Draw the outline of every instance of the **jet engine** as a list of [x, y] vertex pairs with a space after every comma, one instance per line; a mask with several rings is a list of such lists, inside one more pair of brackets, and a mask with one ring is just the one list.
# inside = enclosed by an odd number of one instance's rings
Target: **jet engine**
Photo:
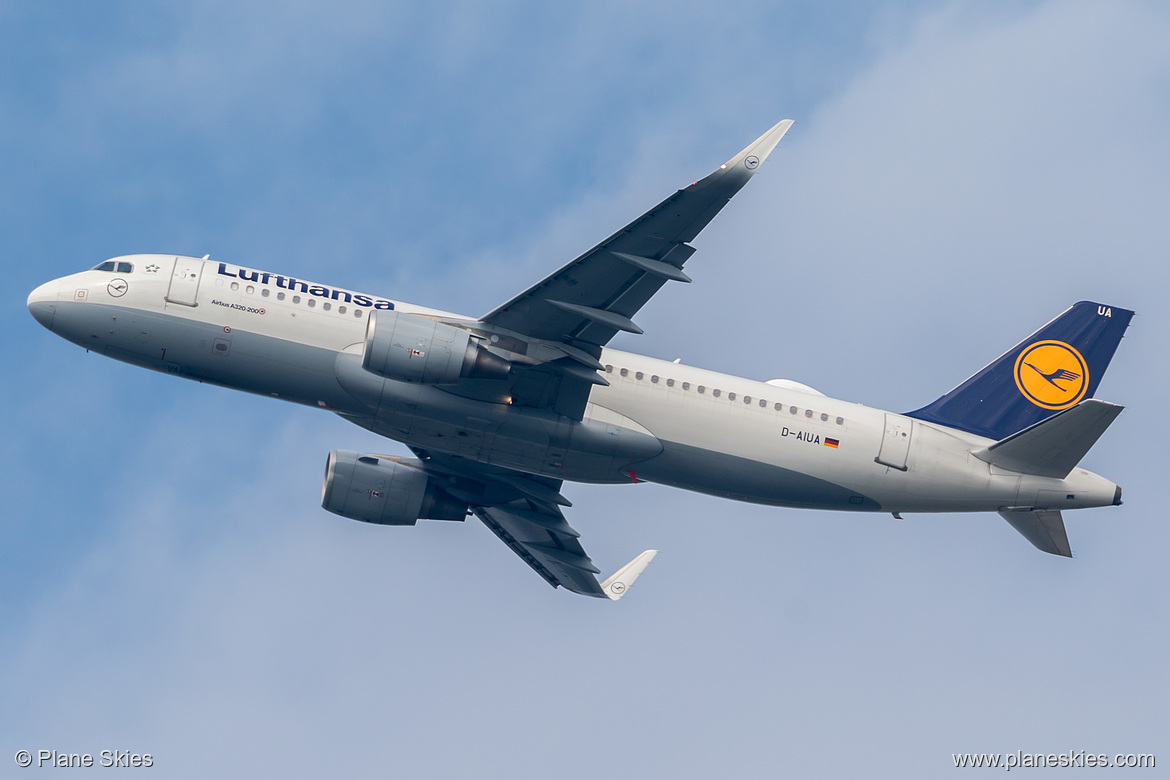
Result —
[[329, 453], [322, 491], [322, 506], [329, 512], [364, 522], [387, 525], [414, 525], [418, 519], [463, 520], [469, 505], [454, 498], [436, 486], [433, 479], [421, 468], [421, 462], [417, 459], [378, 455], [360, 455], [356, 452], [335, 450]]
[[453, 383], [461, 378], [506, 379], [510, 370], [510, 363], [485, 349], [467, 331], [421, 317], [389, 310], [371, 311], [367, 322], [362, 367], [366, 370], [393, 380], [416, 383]]

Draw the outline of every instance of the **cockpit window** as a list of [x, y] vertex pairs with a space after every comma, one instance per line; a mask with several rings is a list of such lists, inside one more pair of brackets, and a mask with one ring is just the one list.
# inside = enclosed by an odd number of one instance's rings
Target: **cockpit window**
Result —
[[101, 263], [92, 270], [114, 272], [128, 274], [133, 272], [133, 264], [126, 262], [117, 262], [112, 260]]

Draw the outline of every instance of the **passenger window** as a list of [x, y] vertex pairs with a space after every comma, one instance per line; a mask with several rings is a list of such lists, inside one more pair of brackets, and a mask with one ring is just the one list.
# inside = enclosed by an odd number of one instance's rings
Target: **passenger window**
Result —
[[682, 389], [685, 391], [690, 389], [690, 383], [688, 382], [683, 382], [682, 385]]
[[323, 305], [323, 309], [327, 311], [331, 309], [331, 304], [328, 302], [324, 302]]
[[230, 285], [231, 290], [236, 291], [240, 290], [239, 289], [239, 283], [234, 281], [233, 280]]
[[791, 406], [789, 410], [791, 414], [795, 414], [798, 412], [798, 408], [795, 406]]
[[624, 368], [620, 369], [620, 374], [623, 378], [628, 376], [628, 369]]
[[113, 261], [107, 261], [95, 267], [93, 270], [101, 271], [114, 272], [116, 265]]
[[666, 381], [667, 386], [669, 387], [673, 387], [676, 381], [669, 377]]
[[641, 380], [645, 377], [644, 376], [643, 372], [638, 371], [640, 372], [636, 372], [635, 377], [637, 380]]
[[120, 273], [127, 274], [132, 273], [133, 269], [132, 263], [124, 262], [118, 262], [117, 265], [117, 272]]
[[342, 306], [339, 306], [338, 310], [340, 314], [345, 314], [346, 312], [346, 308], [343, 304]]
[[609, 364], [605, 365], [604, 369], [606, 373], [612, 373], [613, 371], [613, 366]]
[[[697, 392], [702, 395], [705, 391], [705, 387], [701, 385], [700, 384], [697, 388]], [[716, 391], [716, 395], [717, 393], [719, 391]]]
[[277, 299], [281, 301], [285, 300], [285, 293], [281, 291], [277, 293]]
[[762, 409], [767, 407], [767, 401], [763, 399], [759, 399], [759, 405]]
[[751, 397], [749, 396], [744, 396], [743, 400], [745, 404], [750, 404], [751, 402]]
[[654, 383], [658, 383], [659, 379], [658, 375], [652, 375], [651, 378], [651, 382]]
[[262, 297], [269, 297], [270, 295], [270, 290], [267, 288], [262, 288], [262, 289], [261, 293]]
[[311, 298], [307, 300], [307, 306], [311, 308], [316, 306], [316, 300], [312, 298]]
[[728, 394], [728, 399], [732, 401], [736, 400], [736, 393], [732, 392]]
[[246, 293], [250, 295], [254, 293], [254, 286], [250, 285], [249, 284], [246, 288]]
[[721, 393], [721, 389], [714, 389], [711, 394], [715, 397], [720, 397]]
[[810, 409], [805, 411], [805, 415], [806, 417], [811, 419], [813, 415], [813, 411]]
[[301, 300], [300, 296], [298, 295], [294, 295], [291, 301], [295, 304], [299, 304]]
[[362, 317], [362, 310], [360, 309], [355, 309], [354, 312], [354, 316], [358, 318]]
[[837, 417], [836, 420], [836, 424], [839, 425], [843, 425], [844, 421], [842, 417]]
[[820, 417], [821, 421], [826, 421], [828, 420], [828, 416], [826, 413], [822, 413]]

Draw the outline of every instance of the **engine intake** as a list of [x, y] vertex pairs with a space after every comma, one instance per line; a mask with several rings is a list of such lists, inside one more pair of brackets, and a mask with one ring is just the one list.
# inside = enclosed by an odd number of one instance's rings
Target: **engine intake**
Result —
[[371, 311], [367, 323], [362, 365], [363, 369], [394, 380], [416, 383], [439, 384], [456, 382], [461, 378], [506, 379], [510, 370], [510, 363], [485, 349], [467, 331], [421, 317], [389, 310]]
[[360, 455], [356, 452], [335, 450], [329, 453], [322, 489], [322, 506], [329, 512], [364, 522], [387, 525], [414, 525], [418, 519], [463, 520], [469, 505], [454, 498], [435, 485], [434, 481], [421, 467], [421, 462], [417, 459], [378, 455]]

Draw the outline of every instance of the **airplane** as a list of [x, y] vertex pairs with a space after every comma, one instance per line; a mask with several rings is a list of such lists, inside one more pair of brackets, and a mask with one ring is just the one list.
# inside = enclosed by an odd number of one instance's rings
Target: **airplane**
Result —
[[1121, 505], [1121, 487], [1077, 465], [1123, 408], [1093, 397], [1134, 312], [1095, 302], [1079, 301], [952, 390], [920, 409], [900, 414], [831, 398], [800, 382], [780, 379], [763, 382], [608, 348], [617, 332], [643, 333], [632, 319], [662, 286], [692, 281], [681, 269], [696, 249], [690, 243], [759, 169], [793, 123], [784, 119], [705, 178], [690, 184], [541, 281], [477, 319], [228, 262], [167, 254], [123, 255], [37, 287], [27, 299], [31, 315], [50, 331], [85, 348], [137, 366], [323, 409], [410, 448], [414, 458], [336, 450], [328, 455], [322, 490], [322, 508], [347, 518], [383, 525], [413, 525], [420, 519], [459, 521], [474, 514], [545, 581], [582, 595], [619, 600], [658, 551], [648, 549], [603, 581], [565, 515], [564, 482], [605, 483], [651, 482], [764, 505], [871, 512], [998, 512], [1036, 548], [1071, 558], [1062, 510]]

